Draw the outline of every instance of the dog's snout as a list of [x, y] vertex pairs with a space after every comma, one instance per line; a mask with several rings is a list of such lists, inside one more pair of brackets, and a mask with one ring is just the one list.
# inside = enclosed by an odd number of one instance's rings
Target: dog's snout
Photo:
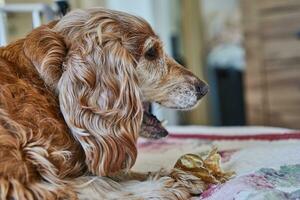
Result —
[[197, 100], [201, 99], [201, 98], [207, 94], [209, 90], [209, 86], [206, 84], [202, 82], [198, 83], [195, 85], [195, 87], [197, 95]]

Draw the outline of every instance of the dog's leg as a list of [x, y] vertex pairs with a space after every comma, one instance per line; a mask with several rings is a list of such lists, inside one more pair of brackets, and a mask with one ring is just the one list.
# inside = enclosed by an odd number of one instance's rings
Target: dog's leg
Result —
[[153, 180], [157, 180], [163, 177], [169, 177], [173, 179], [177, 183], [183, 186], [190, 194], [195, 195], [202, 193], [205, 188], [205, 185], [203, 181], [197, 177], [191, 174], [178, 169], [173, 169], [169, 170], [161, 169], [160, 171], [154, 172], [143, 173], [131, 171], [125, 174], [124, 173], [114, 178], [118, 181], [134, 180], [143, 181]]
[[93, 200], [100, 199], [115, 200], [119, 199], [130, 200], [164, 199], [175, 200], [185, 200], [189, 199], [194, 195], [200, 194], [204, 189], [204, 183], [198, 178], [180, 170], [172, 169], [174, 170], [161, 170], [157, 172], [145, 173], [141, 173], [131, 172], [126, 175], [119, 175], [113, 178], [101, 177], [81, 177], [74, 180], [73, 186], [78, 193], [79, 200]]

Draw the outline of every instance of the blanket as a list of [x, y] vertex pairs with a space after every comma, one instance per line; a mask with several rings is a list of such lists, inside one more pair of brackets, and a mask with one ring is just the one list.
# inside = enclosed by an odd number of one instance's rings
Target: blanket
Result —
[[212, 185], [199, 197], [194, 199], [209, 200], [227, 200], [270, 199], [274, 200], [279, 199], [300, 199], [300, 131], [279, 128], [257, 127], [216, 128], [204, 127], [168, 127], [170, 134], [167, 138], [156, 140], [140, 139], [138, 145], [139, 149], [139, 153], [136, 165], [134, 167], [135, 170], [144, 171], [155, 171], [162, 167], [167, 168], [172, 168], [179, 157], [184, 154], [189, 153], [200, 153], [210, 151], [213, 147], [217, 147], [222, 157], [222, 166], [224, 170], [232, 171], [236, 171], [236, 176], [224, 184]]

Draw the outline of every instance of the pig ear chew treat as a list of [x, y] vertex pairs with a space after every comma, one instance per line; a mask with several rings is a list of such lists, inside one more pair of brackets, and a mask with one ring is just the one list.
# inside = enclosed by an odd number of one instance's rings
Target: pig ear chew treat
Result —
[[177, 169], [190, 173], [195, 176], [202, 179], [204, 183], [208, 186], [211, 184], [216, 184], [223, 183], [227, 181], [235, 175], [235, 173], [231, 171], [227, 172], [224, 172], [221, 167], [221, 157], [216, 148], [214, 148], [214, 149], [204, 156], [195, 154], [187, 154], [180, 157], [173, 168]]

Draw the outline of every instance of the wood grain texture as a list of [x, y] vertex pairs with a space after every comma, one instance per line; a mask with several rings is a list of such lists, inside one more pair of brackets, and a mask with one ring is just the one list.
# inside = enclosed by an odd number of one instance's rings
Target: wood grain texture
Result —
[[262, 125], [266, 123], [264, 95], [264, 85], [263, 68], [261, 68], [262, 59], [261, 54], [261, 40], [258, 33], [259, 27], [259, 20], [257, 10], [257, 5], [247, 0], [243, 0], [241, 3], [241, 7], [244, 15], [243, 20], [245, 37], [246, 37], [245, 43], [246, 55], [246, 60], [247, 64], [245, 74], [245, 93], [246, 109], [246, 113], [247, 123], [250, 125]]
[[245, 44], [247, 55], [247, 65], [245, 77], [246, 97], [246, 101], [248, 117], [247, 119], [249, 124], [259, 124], [292, 128], [300, 128], [300, 34], [300, 0], [288, 0], [284, 1], [278, 0], [243, 0], [242, 8], [244, 12], [245, 38]]

